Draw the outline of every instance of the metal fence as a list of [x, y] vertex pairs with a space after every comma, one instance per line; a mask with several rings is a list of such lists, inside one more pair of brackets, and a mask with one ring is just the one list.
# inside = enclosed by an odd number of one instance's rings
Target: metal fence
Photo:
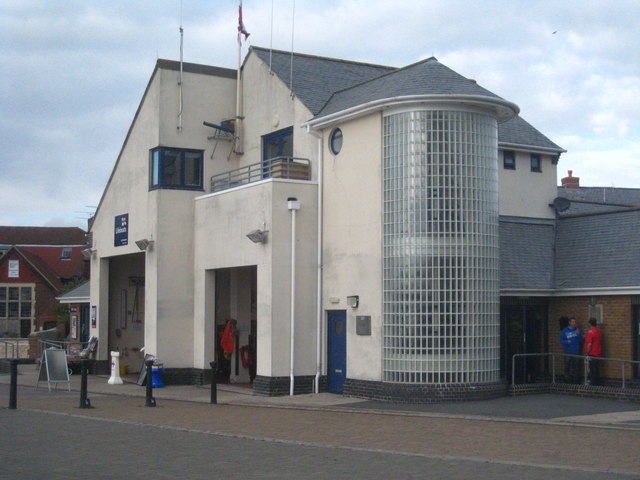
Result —
[[28, 339], [22, 338], [8, 339], [0, 339], [0, 359], [13, 359], [28, 358]]
[[310, 161], [307, 159], [291, 157], [277, 157], [266, 160], [220, 174], [212, 176], [210, 180], [211, 193], [259, 181], [268, 178], [277, 178], [297, 180], [310, 180]]
[[551, 383], [557, 383], [556, 365], [561, 363], [555, 359], [561, 358], [565, 359], [570, 358], [575, 358], [582, 361], [583, 382], [586, 386], [588, 382], [589, 363], [593, 361], [615, 363], [621, 364], [621, 385], [623, 389], [626, 388], [627, 377], [627, 368], [640, 367], [640, 361], [602, 357], [593, 357], [563, 353], [533, 353], [529, 354], [516, 354], [512, 356], [511, 384], [516, 385], [516, 361], [521, 358], [525, 362], [527, 357], [550, 358], [551, 362], [550, 370], [551, 374]]

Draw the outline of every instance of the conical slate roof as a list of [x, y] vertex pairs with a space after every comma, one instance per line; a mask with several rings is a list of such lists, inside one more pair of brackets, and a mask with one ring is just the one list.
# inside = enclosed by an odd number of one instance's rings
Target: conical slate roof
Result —
[[500, 99], [500, 97], [478, 85], [475, 81], [468, 79], [452, 70], [432, 57], [404, 68], [395, 70], [335, 93], [320, 112], [318, 117], [320, 117], [341, 111], [362, 104], [387, 98], [412, 96], [417, 95], [462, 95], [486, 97]]

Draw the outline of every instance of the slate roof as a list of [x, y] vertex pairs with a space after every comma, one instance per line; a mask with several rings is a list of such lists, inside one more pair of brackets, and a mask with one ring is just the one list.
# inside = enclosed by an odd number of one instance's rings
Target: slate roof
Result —
[[[501, 98], [438, 62], [435, 58], [430, 58], [401, 69], [395, 67], [336, 59], [275, 50], [253, 46], [250, 50], [266, 64], [271, 66], [272, 71], [286, 85], [290, 85], [293, 64], [293, 81], [291, 88], [293, 92], [311, 112], [315, 116], [319, 114], [325, 115], [358, 102], [368, 102], [380, 98], [380, 95], [391, 96], [392, 91], [397, 94], [408, 95], [419, 90], [420, 94], [430, 93], [483, 95], [494, 98]], [[555, 150], [559, 153], [565, 151], [520, 117], [498, 124], [499, 143], [545, 148]]]
[[257, 47], [250, 48], [265, 64], [271, 65], [272, 70], [286, 86], [290, 86], [292, 62], [293, 59], [293, 78], [292, 91], [315, 116], [319, 112], [334, 92], [346, 88], [395, 69], [391, 67], [295, 53], [273, 50]]
[[521, 116], [517, 116], [512, 119], [498, 125], [498, 140], [499, 144], [505, 144], [529, 146], [541, 147], [554, 150], [561, 153], [566, 151], [553, 142], [527, 122]]
[[90, 301], [90, 282], [88, 281], [83, 283], [63, 294], [56, 298], [62, 303], [86, 303]]
[[[569, 209], [558, 215], [565, 217], [569, 215], [610, 211], [619, 210], [625, 205], [634, 205], [640, 207], [640, 188], [592, 187], [581, 187], [576, 189], [557, 187], [558, 197], [562, 197], [572, 200], [576, 200], [579, 202], [571, 202]], [[580, 203], [582, 202], [595, 202], [593, 203]]]
[[432, 57], [404, 68], [395, 70], [346, 89], [336, 92], [318, 115], [323, 116], [350, 108], [365, 103], [386, 98], [416, 95], [474, 95], [499, 99], [500, 97], [481, 87], [474, 81], [461, 76]]
[[536, 289], [547, 290], [553, 288], [553, 271], [554, 265], [553, 250], [555, 233], [554, 228], [555, 220], [530, 219], [507, 217], [501, 217], [499, 226], [500, 246], [500, 286], [501, 290], [510, 289]]
[[20, 226], [0, 226], [0, 245], [84, 245], [86, 242], [86, 232], [78, 227], [42, 227]]
[[557, 223], [556, 260], [555, 259], [556, 288], [579, 288], [640, 286], [640, 209], [621, 212], [560, 218]]

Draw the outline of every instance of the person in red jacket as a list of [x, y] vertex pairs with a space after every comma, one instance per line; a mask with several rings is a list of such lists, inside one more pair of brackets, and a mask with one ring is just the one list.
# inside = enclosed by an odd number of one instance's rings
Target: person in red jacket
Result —
[[592, 385], [596, 385], [599, 380], [599, 374], [600, 362], [597, 358], [602, 356], [602, 334], [600, 330], [597, 326], [597, 321], [594, 317], [589, 319], [590, 328], [586, 336], [585, 343], [585, 353], [589, 358], [589, 383]]

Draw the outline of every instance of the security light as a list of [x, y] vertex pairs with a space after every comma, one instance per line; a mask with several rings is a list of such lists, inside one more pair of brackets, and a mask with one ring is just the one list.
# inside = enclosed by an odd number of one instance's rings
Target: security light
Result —
[[348, 296], [347, 299], [347, 305], [352, 308], [357, 308], [359, 305], [359, 296], [355, 295], [353, 296]]
[[83, 256], [86, 260], [89, 260], [91, 257], [96, 251], [95, 249], [89, 248], [85, 248], [87, 249], [83, 249], [81, 252]]
[[145, 239], [138, 240], [135, 242], [138, 248], [142, 251], [150, 250], [153, 245], [154, 241], [143, 238]]
[[266, 243], [267, 239], [267, 235], [268, 231], [264, 231], [259, 229], [255, 229], [257, 230], [253, 230], [246, 235], [252, 242], [257, 243]]

